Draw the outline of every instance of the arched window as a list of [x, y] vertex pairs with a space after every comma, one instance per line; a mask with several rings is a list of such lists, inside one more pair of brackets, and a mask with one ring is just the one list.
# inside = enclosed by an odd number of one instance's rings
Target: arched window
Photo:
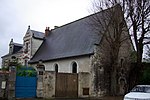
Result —
[[72, 73], [77, 73], [77, 63], [75, 62], [73, 62], [72, 67]]
[[58, 64], [56, 64], [54, 65], [55, 71], [57, 74], [58, 72]]

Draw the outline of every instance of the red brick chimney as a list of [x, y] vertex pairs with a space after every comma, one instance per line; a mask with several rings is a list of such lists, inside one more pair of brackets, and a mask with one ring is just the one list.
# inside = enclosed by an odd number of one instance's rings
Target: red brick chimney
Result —
[[48, 27], [46, 27], [45, 32], [45, 37], [47, 37], [48, 36], [50, 32], [50, 28]]

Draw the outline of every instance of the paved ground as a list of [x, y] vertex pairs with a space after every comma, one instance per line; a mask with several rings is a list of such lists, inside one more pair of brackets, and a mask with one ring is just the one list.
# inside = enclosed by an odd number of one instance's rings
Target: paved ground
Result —
[[123, 100], [123, 96], [120, 96], [116, 97], [106, 97], [101, 100]]
[[123, 100], [123, 97], [121, 96], [117, 96], [119, 97], [111, 97], [97, 98], [59, 98], [45, 99], [36, 99], [32, 98], [28, 99], [16, 99], [19, 100]]
[[[41, 98], [42, 99], [37, 98], [33, 98], [23, 99], [15, 99], [18, 100], [123, 100], [123, 96], [118, 96], [116, 97], [110, 97], [96, 98], [55, 98], [47, 99], [43, 99]], [[6, 100], [8, 99], [4, 99], [0, 98], [0, 100]], [[14, 100], [14, 99], [13, 98], [13, 100]]]

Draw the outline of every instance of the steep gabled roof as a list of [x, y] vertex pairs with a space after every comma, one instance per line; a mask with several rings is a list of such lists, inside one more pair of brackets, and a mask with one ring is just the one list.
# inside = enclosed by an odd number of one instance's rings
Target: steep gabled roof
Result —
[[[96, 27], [95, 27], [94, 23], [97, 25], [93, 20], [95, 18], [99, 18], [97, 19], [103, 20], [103, 18], [104, 16], [109, 14], [111, 12], [109, 11], [114, 9], [119, 12], [121, 11], [121, 9], [120, 5], [117, 5], [113, 7], [97, 13], [91, 15], [75, 21], [54, 29], [49, 33], [48, 37], [46, 37], [44, 41], [40, 47], [32, 58], [29, 63], [35, 63], [39, 61], [39, 60], [46, 61], [54, 60], [71, 57], [86, 55], [89, 55], [94, 53], [94, 50], [95, 44], [99, 44], [102, 38], [103, 34], [97, 34], [98, 30], [103, 30], [103, 27], [100, 25]], [[109, 20], [107, 20], [109, 23], [110, 18]]]
[[43, 43], [36, 53], [35, 54], [31, 60], [30, 63], [38, 62], [40, 60], [46, 61], [51, 60], [64, 58], [69, 57], [71, 57], [85, 55], [93, 54], [94, 50], [94, 44], [98, 44], [101, 39], [96, 33], [95, 35], [94, 29], [89, 25], [90, 19], [91, 21], [91, 16], [86, 16], [88, 17], [83, 18], [65, 25], [62, 26], [52, 30], [51, 31], [48, 37], [46, 37]]
[[35, 31], [36, 30], [31, 30], [32, 34], [33, 32], [33, 37], [39, 39], [43, 39], [44, 37], [44, 33], [43, 32]]
[[26, 33], [24, 37], [28, 36], [29, 34], [33, 36], [33, 38], [39, 39], [43, 39], [44, 37], [44, 33], [42, 32], [37, 31], [33, 30], [30, 29], [30, 25], [29, 25]]

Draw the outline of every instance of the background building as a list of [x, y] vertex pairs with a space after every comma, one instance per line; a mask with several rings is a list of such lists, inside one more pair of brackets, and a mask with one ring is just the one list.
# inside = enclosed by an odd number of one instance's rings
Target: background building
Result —
[[9, 53], [1, 57], [2, 59], [2, 67], [8, 67], [11, 61], [13, 60], [18, 63], [22, 65], [28, 65], [28, 62], [35, 53], [36, 51], [42, 43], [44, 39], [44, 33], [33, 30], [30, 29], [30, 26], [29, 26], [26, 33], [25, 32], [25, 36], [23, 38], [23, 44], [15, 43], [12, 38], [9, 45]]

